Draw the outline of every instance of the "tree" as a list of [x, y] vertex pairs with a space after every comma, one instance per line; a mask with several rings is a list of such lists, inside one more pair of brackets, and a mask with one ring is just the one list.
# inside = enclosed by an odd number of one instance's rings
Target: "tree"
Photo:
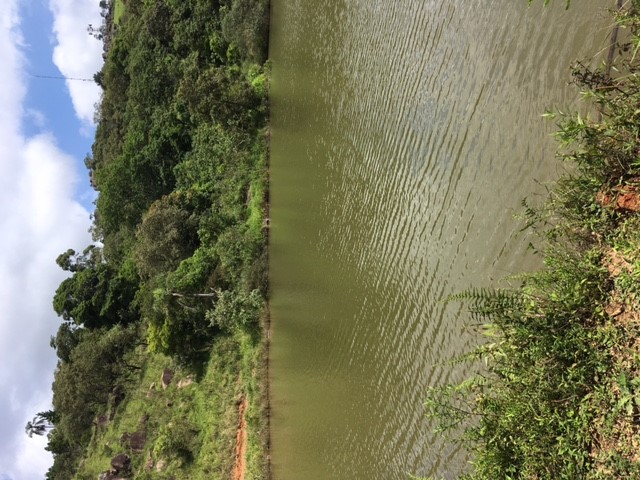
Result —
[[200, 69], [192, 59], [185, 67], [185, 73], [181, 81], [176, 94], [177, 100], [184, 103], [193, 117], [199, 122], [218, 122], [229, 127], [251, 130], [262, 116], [263, 99], [259, 97], [249, 82], [245, 74], [238, 69], [211, 66], [205, 70]]
[[53, 393], [53, 405], [60, 418], [55, 422], [57, 432], [73, 444], [83, 444], [90, 435], [90, 427], [96, 415], [105, 410], [111, 394], [116, 387], [122, 387], [134, 372], [138, 370], [131, 358], [132, 353], [138, 343], [138, 336], [134, 325], [125, 327], [118, 325], [108, 329], [85, 330], [81, 340], [72, 352], [70, 362], [59, 364], [52, 387]]
[[102, 262], [102, 249], [94, 245], [90, 245], [84, 249], [82, 253], [77, 253], [74, 249], [69, 249], [57, 257], [56, 262], [64, 271], [68, 271], [73, 273], [88, 268], [95, 267]]
[[175, 357], [182, 362], [188, 364], [200, 357], [203, 351], [207, 350], [212, 337], [219, 329], [208, 322], [205, 317], [206, 312], [210, 309], [217, 296], [213, 289], [216, 276], [215, 272], [218, 265], [218, 260], [213, 250], [201, 247], [190, 257], [182, 261], [176, 270], [168, 274], [161, 274], [146, 282], [140, 296], [142, 314], [149, 324], [148, 336], [149, 348]]
[[268, 46], [268, 34], [269, 12], [268, 2], [264, 0], [235, 0], [232, 4], [231, 8], [222, 20], [222, 30], [223, 34], [227, 40], [238, 48], [242, 56], [256, 62], [261, 63], [266, 59]]
[[103, 27], [95, 28], [92, 24], [88, 24], [87, 30], [88, 34], [92, 36], [96, 39], [101, 41], [104, 37], [104, 31]]
[[31, 421], [27, 422], [25, 429], [25, 433], [31, 438], [34, 434], [40, 436], [44, 435], [49, 430], [54, 429], [54, 423], [57, 421], [58, 417], [57, 413], [53, 410], [50, 410], [37, 413]]
[[161, 352], [174, 357], [181, 363], [190, 364], [196, 361], [208, 347], [216, 328], [208, 323], [205, 317], [206, 310], [211, 306], [217, 294], [212, 292], [185, 294], [159, 287], [149, 292], [147, 318], [149, 322], [148, 333], [149, 346], [151, 351]]
[[50, 338], [50, 345], [56, 352], [59, 359], [64, 362], [68, 362], [71, 361], [71, 355], [73, 350], [80, 341], [83, 329], [76, 327], [73, 323], [65, 321], [61, 323], [56, 335]]
[[206, 317], [210, 322], [212, 326], [216, 326], [227, 331], [232, 331], [235, 329], [245, 327], [257, 321], [259, 317], [260, 312], [264, 305], [264, 301], [259, 290], [255, 289], [248, 293], [243, 291], [239, 292], [230, 290], [226, 291], [217, 291], [217, 300], [213, 309], [207, 312]]
[[175, 270], [181, 261], [193, 254], [198, 245], [197, 229], [198, 225], [197, 218], [191, 214], [182, 197], [177, 191], [172, 194], [165, 196], [154, 202], [144, 216], [136, 234], [137, 242], [134, 248], [134, 255], [140, 276], [146, 279]]
[[54, 311], [65, 320], [90, 328], [113, 325], [119, 323], [128, 323], [134, 319], [135, 312], [131, 307], [137, 288], [137, 281], [132, 274], [124, 269], [117, 270], [102, 261], [102, 252], [100, 248], [90, 246], [80, 255], [71, 249], [59, 256], [57, 262], [63, 270], [73, 272], [72, 276], [64, 280], [57, 289], [53, 301]]
[[84, 325], [90, 328], [102, 325], [116, 323], [114, 318], [108, 318], [102, 310], [108, 291], [110, 269], [105, 265], [92, 268], [84, 268], [75, 272], [73, 276], [66, 279], [62, 282], [56, 291], [53, 302], [54, 311], [66, 321], [73, 321], [79, 325]]

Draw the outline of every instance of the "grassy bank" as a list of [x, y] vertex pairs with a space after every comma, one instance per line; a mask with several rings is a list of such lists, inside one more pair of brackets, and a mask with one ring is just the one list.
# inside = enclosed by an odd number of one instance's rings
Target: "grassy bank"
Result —
[[102, 100], [96, 111], [97, 129], [92, 151], [85, 159], [92, 185], [98, 191], [92, 229], [95, 242], [80, 253], [69, 249], [56, 259], [68, 276], [59, 286], [52, 303], [62, 322], [51, 343], [59, 358], [53, 386], [53, 410], [39, 413], [28, 426], [30, 434], [48, 434], [48, 449], [55, 457], [47, 479], [93, 479], [110, 471], [118, 478], [201, 479], [265, 479], [269, 477], [266, 375], [267, 256], [268, 68], [267, 58], [269, 7], [267, 0], [182, 0], [175, 2], [133, 0], [102, 2], [104, 25], [93, 33], [104, 40], [105, 64], [94, 80], [102, 89]]
[[[152, 355], [141, 351], [142, 367], [138, 377], [127, 386], [125, 399], [111, 411], [115, 414], [111, 420], [94, 426], [86, 455], [80, 465], [75, 478], [97, 479], [100, 473], [109, 470], [112, 457], [124, 451], [131, 459], [131, 471], [137, 479], [156, 478], [212, 479], [241, 478], [230, 476], [235, 466], [238, 431], [242, 422], [246, 441], [244, 453], [243, 479], [267, 479], [266, 448], [266, 426], [264, 412], [265, 387], [263, 383], [264, 345], [258, 337], [239, 332], [234, 335], [216, 339], [211, 349], [209, 359], [200, 376], [177, 366], [171, 358], [160, 354]], [[173, 378], [165, 388], [162, 384], [162, 378], [168, 368], [173, 372]], [[136, 445], [136, 436], [143, 439], [144, 444]]]
[[545, 205], [525, 207], [529, 225], [537, 234], [536, 248], [544, 258], [544, 269], [512, 280], [521, 286], [512, 289], [471, 291], [455, 297], [468, 305], [487, 340], [465, 360], [486, 362], [483, 372], [461, 383], [432, 391], [427, 405], [430, 414], [440, 421], [442, 428], [462, 432], [461, 440], [472, 454], [472, 464], [465, 479], [640, 479], [640, 247], [640, 56], [640, 14], [637, 2], [631, 2], [613, 16], [620, 27], [619, 43], [610, 76], [606, 68], [592, 69], [578, 65], [572, 73], [590, 114], [548, 114], [558, 122], [559, 159], [566, 164], [566, 172], [551, 191]]

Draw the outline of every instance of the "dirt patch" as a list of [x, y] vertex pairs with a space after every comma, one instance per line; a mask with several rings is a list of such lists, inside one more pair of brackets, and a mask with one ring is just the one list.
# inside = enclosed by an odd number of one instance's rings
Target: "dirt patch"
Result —
[[613, 249], [610, 249], [604, 252], [603, 264], [608, 271], [611, 277], [614, 278], [618, 277], [624, 272], [628, 273], [633, 271], [633, 267], [631, 263], [626, 260], [622, 254]]
[[621, 210], [636, 212], [640, 211], [640, 193], [638, 188], [634, 186], [629, 186], [622, 189], [617, 199], [617, 207]]
[[236, 437], [234, 461], [234, 465], [231, 476], [232, 480], [244, 480], [246, 471], [247, 430], [246, 412], [248, 405], [248, 400], [244, 395], [239, 405], [238, 420], [238, 425]]
[[604, 189], [598, 192], [595, 197], [595, 201], [604, 208], [609, 208], [621, 212], [640, 212], [640, 177], [636, 177], [628, 180], [626, 184], [613, 187], [612, 189]]
[[601, 206], [605, 208], [611, 207], [613, 205], [614, 199], [612, 194], [607, 191], [601, 190], [596, 195], [595, 199], [597, 203]]

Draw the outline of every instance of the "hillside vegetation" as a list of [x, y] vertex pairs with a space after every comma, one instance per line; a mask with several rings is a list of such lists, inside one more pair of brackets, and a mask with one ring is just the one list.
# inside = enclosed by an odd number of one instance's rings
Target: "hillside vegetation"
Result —
[[464, 478], [490, 480], [506, 479], [551, 480], [639, 479], [640, 475], [640, 115], [640, 2], [632, 1], [613, 14], [620, 29], [614, 64], [594, 69], [578, 64], [573, 71], [574, 82], [579, 88], [589, 114], [547, 114], [558, 121], [559, 158], [567, 164], [567, 171], [550, 191], [548, 202], [539, 207], [524, 206], [529, 225], [539, 234], [536, 248], [544, 258], [544, 269], [512, 280], [520, 285], [511, 289], [470, 291], [455, 298], [467, 303], [488, 340], [468, 356], [467, 361], [483, 361], [487, 367], [461, 384], [433, 390], [428, 405], [430, 413], [441, 421], [442, 428], [463, 432], [461, 440], [472, 454], [472, 465]]
[[62, 320], [57, 335], [50, 340], [59, 358], [53, 386], [53, 411], [41, 412], [26, 426], [29, 434], [48, 434], [48, 449], [55, 457], [47, 476], [51, 480], [113, 478], [195, 479], [230, 478], [242, 469], [243, 479], [268, 477], [264, 379], [267, 282], [267, 154], [268, 78], [267, 53], [269, 10], [268, 0], [121, 0], [101, 3], [105, 22], [97, 33], [104, 41], [106, 62], [94, 79], [103, 88], [102, 100], [96, 111], [97, 131], [91, 154], [85, 159], [92, 184], [98, 192], [92, 230], [95, 243], [81, 252], [62, 252], [57, 262], [70, 276], [57, 289], [52, 305]]

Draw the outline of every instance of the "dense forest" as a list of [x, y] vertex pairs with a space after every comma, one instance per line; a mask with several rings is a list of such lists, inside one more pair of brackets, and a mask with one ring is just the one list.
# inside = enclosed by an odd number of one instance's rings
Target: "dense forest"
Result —
[[56, 263], [69, 274], [56, 291], [52, 306], [62, 322], [51, 343], [59, 359], [53, 386], [53, 410], [39, 413], [26, 427], [29, 434], [48, 434], [48, 449], [55, 457], [47, 479], [96, 478], [227, 478], [242, 467], [244, 478], [267, 478], [264, 372], [267, 279], [267, 249], [268, 43], [269, 5], [267, 0], [102, 0], [104, 25], [89, 32], [103, 39], [105, 63], [94, 79], [102, 87], [102, 99], [96, 110], [97, 129], [92, 151], [85, 159], [92, 185], [98, 192], [92, 230], [94, 243], [81, 252], [62, 252]]

